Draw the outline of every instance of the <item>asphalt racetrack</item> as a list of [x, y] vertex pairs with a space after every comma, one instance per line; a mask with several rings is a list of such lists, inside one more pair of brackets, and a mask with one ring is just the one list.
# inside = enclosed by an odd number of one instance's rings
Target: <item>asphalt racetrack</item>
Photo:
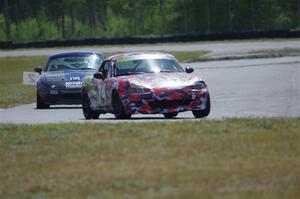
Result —
[[57, 48], [30, 49], [20, 49], [14, 50], [0, 51], [0, 57], [15, 56], [49, 56], [58, 53], [68, 51], [84, 51], [105, 52], [109, 52], [113, 53], [118, 52], [150, 51], [209, 51], [211, 56], [216, 57], [230, 55], [236, 55], [251, 52], [270, 50], [298, 49], [300, 45], [300, 39], [276, 39], [274, 40], [259, 40], [241, 41], [219, 42], [199, 42], [177, 43], [156, 44], [148, 45], [127, 45], [97, 46], [79, 47]]
[[[206, 119], [219, 119], [237, 117], [300, 117], [300, 56], [288, 57], [261, 59], [246, 59], [230, 61], [223, 61], [203, 62], [184, 64], [184, 66], [190, 66], [194, 68], [196, 73], [200, 73], [204, 78], [209, 86], [212, 103], [211, 113]], [[138, 114], [133, 116], [132, 120], [116, 120], [112, 114], [100, 115], [99, 120], [85, 120], [80, 106], [53, 106], [49, 109], [45, 110], [39, 110], [35, 109], [35, 103], [2, 110], [0, 110], [0, 123], [12, 123], [35, 124], [69, 122], [126, 122], [130, 121], [137, 122], [160, 121], [172, 121], [191, 120], [195, 121], [200, 120], [194, 118], [191, 112], [180, 113], [175, 119], [167, 120], [161, 115], [144, 115]]]

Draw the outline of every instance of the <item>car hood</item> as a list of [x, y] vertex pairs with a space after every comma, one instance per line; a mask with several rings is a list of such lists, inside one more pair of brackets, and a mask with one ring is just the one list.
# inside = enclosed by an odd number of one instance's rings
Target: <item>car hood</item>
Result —
[[141, 86], [152, 89], [153, 88], [175, 88], [187, 86], [199, 81], [203, 81], [201, 77], [195, 74], [189, 74], [182, 72], [176, 72], [172, 73], [149, 73], [136, 75], [132, 75], [119, 77], [119, 78], [128, 82], [132, 85], [136, 85]]
[[72, 82], [82, 82], [85, 76], [90, 75], [91, 75], [96, 71], [92, 70], [82, 70], [84, 71], [78, 70], [74, 71], [74, 70], [72, 71], [58, 71], [48, 72], [44, 73], [44, 78], [46, 83], [60, 87], [63, 87], [68, 84], [65, 83]]

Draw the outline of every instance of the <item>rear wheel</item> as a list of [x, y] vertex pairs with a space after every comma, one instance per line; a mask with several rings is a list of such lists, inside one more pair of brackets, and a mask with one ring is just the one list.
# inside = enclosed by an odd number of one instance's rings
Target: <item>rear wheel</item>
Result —
[[48, 104], [44, 103], [40, 96], [38, 90], [37, 92], [36, 107], [38, 109], [48, 109], [50, 106]]
[[192, 111], [194, 116], [197, 118], [202, 118], [208, 116], [210, 112], [210, 106], [211, 108], [210, 101], [210, 96], [209, 93], [207, 97], [206, 108], [203, 110], [198, 110]]
[[112, 100], [113, 98], [113, 108], [114, 114], [117, 119], [129, 119], [131, 118], [131, 114], [127, 114], [125, 111], [123, 104], [118, 93], [116, 92], [114, 92], [113, 96]]
[[92, 110], [90, 103], [90, 100], [87, 93], [85, 92], [84, 91], [82, 98], [82, 108], [85, 119], [98, 119], [100, 114], [100, 113], [101, 112], [97, 111]]
[[163, 114], [165, 118], [170, 119], [171, 119], [177, 116], [179, 114], [176, 112], [172, 112], [170, 113], [165, 113]]

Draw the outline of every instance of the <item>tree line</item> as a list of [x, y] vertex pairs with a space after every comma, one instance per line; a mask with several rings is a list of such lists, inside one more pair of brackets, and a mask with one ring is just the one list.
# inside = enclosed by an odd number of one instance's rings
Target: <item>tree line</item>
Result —
[[112, 37], [146, 35], [159, 35], [189, 33], [212, 33], [235, 32], [258, 30], [287, 29], [295, 29], [300, 28], [300, 0], [0, 0], [0, 41], [27, 41], [57, 39], [70, 39], [90, 37]]

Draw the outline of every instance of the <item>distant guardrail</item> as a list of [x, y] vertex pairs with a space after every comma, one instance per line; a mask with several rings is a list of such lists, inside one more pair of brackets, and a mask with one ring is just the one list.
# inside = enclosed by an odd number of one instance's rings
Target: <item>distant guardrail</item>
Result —
[[151, 44], [155, 43], [178, 42], [201, 41], [231, 40], [249, 39], [266, 38], [300, 38], [300, 30], [259, 30], [255, 31], [239, 32], [221, 33], [201, 34], [198, 33], [186, 34], [165, 35], [161, 36], [137, 36], [127, 37], [105, 38], [98, 38], [100, 37], [92, 38], [73, 39], [59, 40], [45, 40], [28, 42], [0, 41], [0, 48], [3, 49], [29, 48], [38, 48], [75, 46], [92, 45], [106, 45], [129, 44]]

